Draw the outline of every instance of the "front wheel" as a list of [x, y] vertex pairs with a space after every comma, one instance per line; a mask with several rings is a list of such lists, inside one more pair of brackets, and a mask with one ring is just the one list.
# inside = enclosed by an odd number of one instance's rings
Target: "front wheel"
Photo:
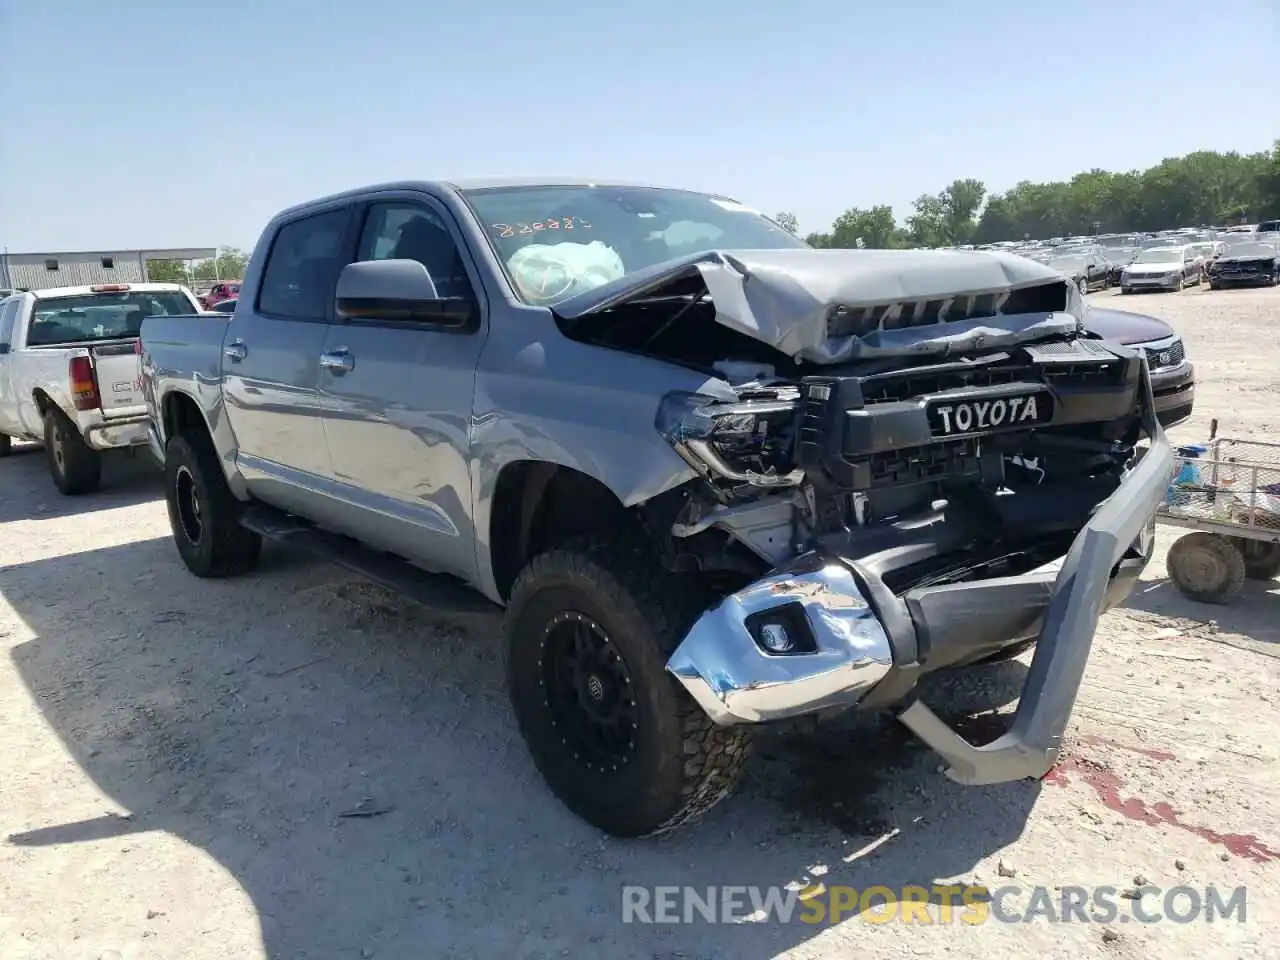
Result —
[[210, 441], [196, 432], [174, 436], [167, 444], [164, 468], [168, 514], [176, 546], [185, 565], [197, 576], [210, 578], [235, 576], [247, 572], [256, 565], [261, 551], [262, 537], [239, 524], [241, 505], [231, 492]]
[[579, 817], [614, 836], [633, 837], [664, 833], [701, 815], [730, 793], [741, 773], [748, 748], [747, 734], [737, 728], [716, 726], [666, 670], [667, 659], [701, 608], [697, 598], [656, 563], [643, 542], [609, 543], [584, 539], [535, 557], [514, 586], [506, 614], [504, 643], [508, 687], [518, 725], [539, 770], [554, 794]]
[[66, 496], [76, 496], [91, 493], [98, 489], [101, 481], [101, 456], [87, 445], [75, 424], [57, 407], [50, 407], [44, 415], [44, 443], [50, 474], [56, 486]]

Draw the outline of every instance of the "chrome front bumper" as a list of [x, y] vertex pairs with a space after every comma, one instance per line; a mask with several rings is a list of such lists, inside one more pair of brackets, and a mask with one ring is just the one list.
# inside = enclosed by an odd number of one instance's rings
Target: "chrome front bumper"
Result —
[[[1154, 415], [1149, 380], [1144, 374], [1146, 450], [1115, 491], [1099, 505], [1054, 570], [909, 592], [906, 603], [893, 601], [904, 613], [880, 614], [853, 574], [853, 561], [822, 553], [808, 554], [730, 596], [701, 616], [669, 659], [668, 669], [717, 724], [751, 723], [797, 716], [837, 707], [907, 704], [898, 718], [948, 762], [948, 777], [967, 784], [990, 783], [1043, 776], [1053, 765], [1081, 683], [1100, 614], [1126, 596], [1152, 553], [1155, 509], [1164, 497], [1175, 470], [1175, 456]], [[927, 671], [930, 650], [936, 661], [956, 662], [955, 643], [991, 643], [993, 634], [997, 648], [1035, 638], [1036, 649], [1010, 731], [991, 744], [975, 747], [941, 721], [926, 705], [910, 698], [914, 676]], [[771, 654], [761, 640], [765, 623], [791, 623], [793, 635], [804, 634], [805, 651]]]
[[[731, 595], [700, 618], [670, 658], [668, 668], [716, 723], [727, 724], [781, 719], [830, 707], [853, 706], [892, 669], [894, 659], [887, 632], [863, 595], [849, 567], [836, 558], [813, 553]], [[816, 649], [808, 653], [770, 654], [761, 648], [753, 635], [759, 614], [782, 609], [804, 615]]]

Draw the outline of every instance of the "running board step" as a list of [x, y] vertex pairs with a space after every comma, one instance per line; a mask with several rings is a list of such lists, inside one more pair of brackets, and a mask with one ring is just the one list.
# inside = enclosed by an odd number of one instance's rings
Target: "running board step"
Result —
[[430, 607], [457, 613], [493, 613], [501, 609], [478, 592], [451, 576], [425, 571], [394, 555], [376, 551], [349, 537], [320, 529], [304, 520], [256, 503], [247, 508], [241, 518], [241, 525], [277, 543], [309, 552]]

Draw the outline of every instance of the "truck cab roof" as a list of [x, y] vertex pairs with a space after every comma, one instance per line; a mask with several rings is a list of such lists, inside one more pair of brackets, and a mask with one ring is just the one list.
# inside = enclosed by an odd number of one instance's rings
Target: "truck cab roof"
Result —
[[67, 297], [86, 296], [96, 293], [133, 291], [142, 293], [157, 292], [177, 292], [185, 289], [184, 285], [170, 282], [146, 282], [140, 283], [99, 284], [70, 286], [44, 289], [36, 291], [28, 291], [37, 299], [53, 299]]

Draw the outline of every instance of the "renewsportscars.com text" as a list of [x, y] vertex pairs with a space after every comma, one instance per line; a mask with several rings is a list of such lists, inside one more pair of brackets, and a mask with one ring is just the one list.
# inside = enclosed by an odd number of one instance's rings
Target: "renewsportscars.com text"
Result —
[[953, 885], [891, 887], [878, 885], [861, 888], [818, 884], [803, 888], [742, 886], [685, 887], [677, 886], [624, 886], [622, 890], [623, 922], [649, 924], [739, 923], [743, 922], [833, 924], [855, 918], [876, 924], [899, 923], [927, 925], [1005, 923], [1152, 923], [1246, 922], [1248, 892], [1243, 886], [1225, 890], [1210, 886], [1202, 889], [1189, 886], [1130, 888], [1068, 885], [1052, 888], [1009, 885], [993, 888]]

